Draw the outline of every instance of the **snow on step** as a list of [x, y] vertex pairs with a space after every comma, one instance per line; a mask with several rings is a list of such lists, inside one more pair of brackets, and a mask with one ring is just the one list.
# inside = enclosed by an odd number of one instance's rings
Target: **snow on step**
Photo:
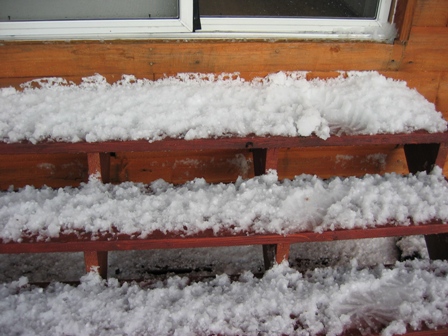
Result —
[[[150, 141], [160, 140], [167, 137], [191, 139], [216, 137], [253, 135], [308, 136], [314, 134], [324, 139], [333, 134], [354, 134], [407, 133], [417, 130], [425, 130], [429, 132], [443, 132], [447, 130], [447, 123], [433, 105], [416, 91], [408, 88], [405, 82], [389, 79], [375, 72], [348, 72], [336, 78], [324, 80], [306, 80], [306, 73], [279, 73], [249, 82], [237, 78], [199, 74], [186, 74], [154, 81], [136, 79], [132, 76], [124, 76], [120, 82], [111, 85], [100, 75], [86, 78], [79, 86], [57, 78], [33, 81], [24, 86], [24, 91], [18, 91], [13, 88], [0, 89], [0, 140], [9, 143], [27, 140], [33, 143], [50, 139], [67, 142], [146, 139]], [[40, 88], [33, 88], [37, 82]]]
[[430, 175], [424, 172], [414, 175], [402, 176], [397, 174], [367, 175], [362, 178], [336, 178], [324, 180], [308, 175], [301, 175], [292, 180], [278, 181], [276, 172], [246, 180], [240, 178], [233, 184], [208, 184], [202, 179], [197, 179], [180, 186], [174, 186], [162, 180], [156, 181], [149, 185], [127, 182], [118, 185], [104, 184], [94, 178], [77, 188], [68, 187], [59, 189], [26, 187], [16, 192], [0, 192], [0, 237], [5, 241], [19, 241], [23, 232], [44, 237], [57, 237], [61, 232], [69, 233], [76, 229], [94, 233], [111, 230], [115, 226], [121, 233], [132, 234], [138, 233], [142, 238], [156, 230], [164, 232], [182, 232], [188, 235], [211, 229], [216, 233], [225, 228], [234, 227], [235, 232], [278, 233], [282, 234], [305, 231], [321, 232], [325, 230], [363, 228], [394, 223], [398, 225], [410, 225], [412, 221], [422, 223], [435, 219], [448, 223], [448, 184], [440, 168], [436, 167]]
[[99, 335], [121, 334], [132, 335], [146, 334], [155, 335], [204, 335], [211, 334], [234, 335], [339, 335], [344, 329], [361, 328], [367, 333], [382, 330], [381, 335], [403, 334], [407, 327], [417, 330], [426, 325], [433, 329], [448, 324], [448, 312], [446, 303], [448, 299], [448, 263], [443, 261], [421, 261], [416, 260], [397, 264], [391, 270], [380, 265], [371, 269], [359, 269], [355, 263], [342, 267], [318, 269], [302, 274], [283, 263], [268, 271], [260, 280], [249, 272], [243, 273], [238, 281], [232, 282], [227, 274], [222, 274], [207, 282], [190, 283], [188, 278], [173, 277], [144, 288], [135, 283], [120, 284], [116, 279], [103, 280], [93, 273], [85, 275], [77, 287], [55, 283], [44, 289], [29, 285], [25, 277], [10, 283], [0, 284], [0, 329], [6, 334], [28, 334], [45, 335], [62, 334]]

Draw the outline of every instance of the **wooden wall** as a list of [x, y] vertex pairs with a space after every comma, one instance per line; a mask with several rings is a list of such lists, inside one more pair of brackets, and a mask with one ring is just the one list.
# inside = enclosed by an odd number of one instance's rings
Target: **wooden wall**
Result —
[[[239, 72], [241, 76], [248, 79], [279, 71], [310, 71], [309, 78], [335, 76], [339, 70], [375, 70], [389, 77], [407, 81], [409, 86], [416, 89], [430, 101], [448, 118], [448, 0], [399, 0], [397, 17], [400, 35], [394, 44], [363, 42], [280, 41], [162, 41], [158, 40], [116, 41], [26, 42], [0, 42], [0, 87], [16, 86], [28, 80], [43, 77], [62, 77], [78, 82], [83, 77], [99, 73], [112, 81], [120, 79], [122, 74], [133, 74], [140, 78], [154, 79], [182, 72], [223, 73]], [[241, 175], [245, 177], [252, 176], [251, 155], [247, 152], [226, 151], [219, 153], [202, 152], [180, 153], [160, 153], [149, 155], [142, 153], [117, 153], [112, 159], [111, 175], [114, 182], [129, 180], [148, 182], [160, 177], [179, 184], [195, 176], [204, 177], [211, 182], [232, 180]], [[361, 175], [367, 173], [406, 172], [407, 168], [402, 149], [389, 146], [378, 146], [359, 149], [346, 148], [340, 153], [331, 148], [317, 151], [308, 150], [302, 151], [286, 150], [280, 153], [279, 176], [290, 178], [299, 173], [313, 173], [325, 177], [336, 175]], [[34, 156], [11, 155], [0, 160], [0, 188], [20, 187], [26, 184], [58, 186], [75, 185], [87, 178], [86, 158], [81, 155], [60, 155]], [[444, 170], [448, 177], [448, 164]]]

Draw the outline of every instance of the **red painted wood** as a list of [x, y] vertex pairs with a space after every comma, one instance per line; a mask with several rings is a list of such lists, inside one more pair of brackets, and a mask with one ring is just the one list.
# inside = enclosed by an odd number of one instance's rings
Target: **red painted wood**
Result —
[[266, 153], [265, 168], [265, 172], [267, 172], [270, 170], [277, 170], [278, 164], [278, 148], [270, 148], [272, 149], [268, 149]]
[[94, 268], [97, 268], [98, 273], [101, 277], [106, 278], [107, 278], [107, 270], [108, 252], [106, 251], [86, 251], [85, 253], [84, 251], [84, 256], [85, 268], [87, 273], [91, 271], [93, 267]]
[[160, 151], [169, 151], [204, 150], [213, 149], [217, 150], [226, 149], [253, 149], [317, 147], [334, 146], [352, 146], [397, 144], [448, 143], [448, 132], [440, 133], [415, 132], [408, 134], [386, 134], [374, 135], [332, 136], [326, 141], [315, 136], [305, 137], [284, 137], [278, 136], [268, 137], [236, 137], [209, 139], [186, 140], [180, 139], [165, 139], [160, 141], [150, 142], [145, 140], [125, 141], [108, 141], [96, 143], [79, 142], [75, 143], [53, 142], [44, 142], [35, 144], [27, 143], [0, 143], [0, 154], [35, 154], [46, 153], [50, 154], [59, 153], [131, 152]]
[[[117, 151], [162, 151], [218, 149], [252, 149], [258, 169], [258, 174], [277, 167], [277, 148], [368, 145], [387, 144], [405, 144], [411, 154], [419, 145], [441, 148], [436, 158], [433, 154], [427, 161], [434, 161], [433, 156], [437, 163], [445, 160], [447, 152], [448, 132], [440, 133], [415, 132], [411, 134], [400, 134], [341, 136], [333, 136], [326, 140], [315, 137], [250, 137], [188, 140], [176, 139], [167, 139], [155, 142], [149, 142], [144, 140], [132, 141], [112, 141], [97, 143], [74, 143], [46, 142], [35, 144], [26, 143], [10, 144], [0, 143], [0, 154], [51, 153], [88, 153], [89, 174], [100, 173], [102, 180], [108, 182], [110, 153]], [[155, 234], [143, 239], [110, 233], [93, 240], [90, 235], [85, 234], [80, 237], [73, 235], [64, 236], [44, 242], [34, 242], [32, 238], [25, 238], [23, 243], [4, 243], [0, 241], [0, 253], [89, 251], [129, 250], [198, 247], [249, 245], [259, 244], [276, 246], [275, 250], [287, 255], [287, 247], [292, 243], [318, 241], [324, 241], [424, 234], [428, 235], [448, 232], [448, 226], [436, 223], [430, 225], [399, 227], [392, 226], [363, 230], [358, 229], [350, 230], [329, 231], [321, 234], [310, 232], [287, 235], [263, 235], [223, 233], [215, 236], [208, 232], [185, 238], [174, 233], [169, 235]], [[420, 156], [425, 157], [423, 149], [417, 152], [416, 164], [422, 165]], [[277, 255], [276, 260], [284, 256]]]
[[102, 182], [107, 183], [110, 181], [110, 153], [87, 153], [88, 161], [88, 172], [89, 176], [94, 175], [98, 176], [98, 177]]
[[[89, 176], [96, 175], [102, 182], [107, 183], [110, 181], [110, 153], [87, 153], [88, 165], [88, 172]], [[84, 251], [84, 260], [86, 272], [90, 272], [92, 268], [96, 268], [100, 276], [107, 279], [107, 273], [108, 251]]]
[[322, 233], [306, 232], [286, 235], [239, 233], [225, 232], [215, 235], [209, 230], [193, 236], [184, 236], [180, 233], [164, 234], [160, 232], [156, 232], [142, 240], [136, 235], [132, 236], [114, 233], [109, 233], [97, 236], [92, 239], [92, 235], [80, 232], [49, 239], [44, 241], [36, 241], [35, 237], [23, 238], [22, 243], [0, 241], [0, 253], [30, 253], [53, 252], [98, 251], [163, 249], [182, 248], [230, 246], [255, 245], [284, 244], [307, 242], [315, 242], [386, 237], [444, 233], [448, 233], [448, 224], [434, 223], [421, 225], [401, 226], [388, 226], [365, 229], [358, 229], [327, 231]]
[[289, 256], [290, 244], [281, 243], [276, 245], [276, 252], [275, 250], [276, 256], [276, 261], [279, 265], [283, 260], [288, 260], [289, 258]]
[[[425, 327], [422, 328], [422, 330], [416, 330], [416, 331], [408, 329], [409, 330], [405, 333], [399, 335], [406, 336], [447, 336], [448, 334], [448, 326], [442, 326], [436, 329], [429, 329]], [[355, 329], [345, 330], [341, 335], [342, 336], [365, 336], [365, 333], [363, 333], [359, 330]], [[369, 336], [380, 336], [380, 333], [372, 333], [374, 334], [369, 334]]]
[[403, 335], [412, 336], [447, 336], [448, 334], [448, 327], [441, 327], [440, 329], [436, 330], [432, 330], [428, 329], [419, 331], [410, 331]]

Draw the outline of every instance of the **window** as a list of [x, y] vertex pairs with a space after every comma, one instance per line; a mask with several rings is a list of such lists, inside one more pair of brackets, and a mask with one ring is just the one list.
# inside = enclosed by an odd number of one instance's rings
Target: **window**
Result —
[[393, 37], [393, 30], [388, 22], [391, 9], [391, 0], [258, 0], [200, 0], [202, 32], [230, 32], [235, 33], [242, 32], [251, 33], [255, 36], [276, 36], [314, 38], [349, 38], [387, 40]]
[[362, 0], [338, 0], [334, 1], [324, 0], [303, 0], [299, 1], [281, 0], [248, 0], [244, 1], [234, 0], [200, 0], [201, 14], [206, 17], [322, 17], [333, 18], [356, 17], [374, 18], [376, 14], [376, 9], [380, 0], [372, 0], [368, 1]]
[[308, 38], [389, 40], [394, 38], [394, 31], [389, 23], [392, 0], [32, 0], [0, 0], [0, 39], [7, 39], [116, 38], [215, 38]]
[[161, 0], [155, 1], [145, 0], [13, 0], [0, 0], [0, 37], [8, 39], [43, 39], [48, 38], [52, 39], [69, 38], [126, 38], [147, 37], [153, 34], [185, 33], [193, 31], [193, 0]]

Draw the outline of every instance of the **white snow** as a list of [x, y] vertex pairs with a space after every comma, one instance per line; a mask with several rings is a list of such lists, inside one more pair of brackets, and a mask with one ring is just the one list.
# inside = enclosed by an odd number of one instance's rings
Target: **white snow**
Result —
[[407, 325], [417, 330], [425, 324], [433, 328], [448, 323], [448, 287], [447, 283], [448, 263], [439, 261], [432, 262], [415, 260], [396, 264], [391, 269], [380, 266], [370, 269], [359, 269], [355, 262], [344, 267], [320, 268], [303, 274], [289, 267], [286, 263], [276, 266], [259, 279], [250, 272], [243, 273], [235, 283], [224, 273], [207, 282], [191, 282], [187, 279], [176, 276], [141, 287], [134, 283], [120, 284], [116, 279], [102, 280], [94, 273], [89, 273], [81, 279], [81, 284], [76, 287], [56, 282], [44, 289], [29, 285], [26, 277], [0, 285], [0, 329], [4, 335], [20, 334], [53, 335], [138, 335], [142, 334], [159, 335], [205, 335], [209, 334], [244, 335], [315, 335], [319, 333], [327, 335], [336, 335], [346, 328], [357, 328], [367, 331], [382, 329], [382, 335], [404, 332]]
[[[111, 253], [109, 274], [115, 270], [151, 265], [195, 266], [194, 260], [203, 266], [212, 265], [217, 272], [243, 273], [235, 283], [224, 273], [206, 282], [192, 282], [187, 277], [171, 276], [165, 280], [142, 283], [119, 283], [117, 279], [101, 280], [94, 271], [82, 277], [78, 287], [51, 280], [63, 274], [77, 278], [82, 271], [82, 254], [22, 255], [0, 255], [0, 334], [5, 335], [242, 335], [336, 335], [346, 328], [356, 328], [365, 332], [381, 330], [382, 335], [401, 334], [407, 326], [416, 329], [426, 326], [433, 328], [448, 324], [448, 262], [428, 260], [422, 237], [400, 239], [397, 244], [406, 256], [420, 255], [424, 260], [396, 262], [395, 238], [342, 242], [296, 244], [291, 250], [290, 262], [275, 266], [260, 279], [253, 276], [262, 266], [260, 246], [164, 251], [132, 251]], [[21, 91], [10, 88], [0, 90], [0, 140], [10, 143], [26, 140], [34, 143], [50, 139], [72, 142], [143, 139], [154, 141], [167, 137], [191, 139], [225, 136], [266, 135], [305, 136], [314, 134], [325, 139], [331, 135], [411, 132], [417, 130], [445, 132], [448, 124], [429, 102], [403, 82], [385, 78], [375, 72], [348, 72], [335, 79], [306, 81], [304, 73], [280, 73], [249, 82], [230, 76], [187, 74], [152, 82], [125, 76], [121, 82], [110, 85], [99, 75], [87, 78], [79, 86], [56, 78], [29, 82]], [[178, 187], [160, 180], [148, 185], [129, 182], [117, 185], [105, 184], [93, 178], [78, 188], [40, 189], [28, 186], [20, 190], [0, 192], [0, 237], [5, 241], [19, 241], [24, 234], [36, 234], [41, 239], [80, 229], [95, 233], [115, 227], [123, 233], [137, 233], [142, 237], [154, 231], [181, 231], [189, 235], [210, 228], [216, 232], [233, 224], [236, 232], [244, 230], [281, 233], [378, 226], [394, 221], [398, 225], [412, 225], [412, 221], [424, 223], [436, 218], [448, 223], [448, 183], [439, 167], [432, 172], [406, 176], [392, 174], [324, 180], [308, 175], [301, 175], [292, 180], [279, 181], [275, 172], [248, 180], [239, 179], [233, 184], [209, 184], [199, 178]], [[296, 270], [309, 259], [316, 264], [328, 262], [331, 266], [300, 272]], [[37, 281], [52, 281], [45, 289], [28, 284]], [[373, 156], [368, 158], [381, 164], [385, 157]], [[135, 273], [124, 272], [124, 277], [135, 277]], [[22, 271], [32, 277], [20, 277]]]
[[109, 85], [101, 75], [85, 78], [79, 86], [59, 78], [51, 78], [32, 81], [24, 85], [22, 91], [11, 88], [0, 89], [0, 140], [11, 143], [27, 140], [33, 143], [50, 139], [68, 142], [145, 139], [153, 141], [167, 137], [188, 139], [230, 136], [260, 135], [307, 136], [314, 134], [324, 139], [333, 134], [366, 134], [411, 132], [417, 130], [436, 132], [446, 131], [447, 123], [429, 102], [415, 90], [408, 89], [405, 82], [387, 78], [375, 72], [354, 72], [342, 73], [338, 78], [307, 80], [306, 73], [279, 73], [250, 81], [229, 75], [218, 76], [199, 74], [184, 74], [155, 81], [137, 80], [132, 76], [125, 76], [117, 83]]
[[309, 175], [301, 175], [292, 180], [279, 181], [275, 170], [265, 175], [246, 180], [240, 178], [233, 184], [209, 184], [199, 178], [180, 186], [175, 186], [162, 180], [155, 181], [149, 185], [127, 182], [116, 185], [102, 183], [95, 178], [77, 188], [69, 187], [59, 189], [26, 187], [16, 192], [0, 192], [0, 237], [5, 241], [20, 241], [23, 234], [38, 235], [41, 239], [58, 236], [61, 232], [69, 233], [75, 230], [83, 230], [94, 234], [114, 229], [127, 234], [137, 234], [142, 238], [157, 230], [164, 232], [180, 232], [189, 235], [212, 228], [215, 233], [232, 227], [233, 232], [284, 233], [372, 227], [393, 223], [400, 225], [410, 225], [412, 220], [417, 223], [424, 223], [434, 219], [448, 222], [448, 184], [441, 169], [437, 167], [430, 175], [425, 172], [414, 175], [402, 176], [394, 173], [383, 175], [367, 175], [362, 178], [351, 177], [343, 179], [337, 178], [325, 180]]

